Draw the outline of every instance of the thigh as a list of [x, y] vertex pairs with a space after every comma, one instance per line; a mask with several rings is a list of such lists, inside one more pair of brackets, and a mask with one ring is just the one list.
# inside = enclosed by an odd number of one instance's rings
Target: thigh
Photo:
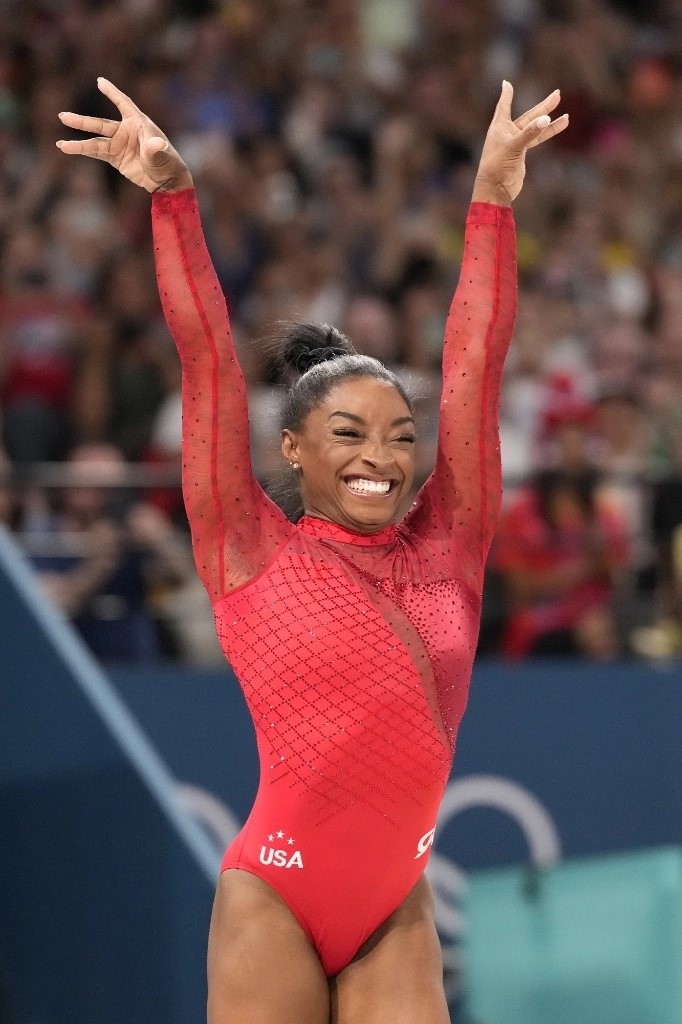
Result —
[[331, 983], [331, 1024], [449, 1024], [450, 1019], [443, 988], [442, 954], [434, 922], [433, 896], [427, 878], [423, 876], [400, 906], [363, 946], [351, 963]]
[[208, 943], [208, 1024], [314, 1024], [329, 1024], [329, 985], [317, 955], [304, 931], [281, 897], [260, 878], [238, 869], [229, 869], [220, 876], [216, 892]]

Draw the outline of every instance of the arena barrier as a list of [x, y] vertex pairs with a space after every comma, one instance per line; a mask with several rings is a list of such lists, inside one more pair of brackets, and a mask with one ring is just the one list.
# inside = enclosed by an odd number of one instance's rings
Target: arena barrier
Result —
[[2, 626], [0, 753], [0, 1021], [5, 1024], [177, 1024], [202, 1020], [205, 1005], [204, 952], [216, 862], [212, 844], [183, 806], [168, 770], [124, 703], [66, 622], [42, 599], [31, 573], [25, 568], [10, 538], [0, 531], [0, 619]]

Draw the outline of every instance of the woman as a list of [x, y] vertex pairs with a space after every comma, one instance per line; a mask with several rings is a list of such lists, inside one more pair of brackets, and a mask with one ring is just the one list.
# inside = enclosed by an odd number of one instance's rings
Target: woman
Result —
[[548, 469], [538, 473], [532, 485], [519, 494], [502, 519], [494, 547], [492, 561], [503, 576], [510, 608], [502, 641], [502, 653], [510, 659], [519, 660], [535, 654], [556, 655], [579, 655], [601, 661], [612, 660], [619, 655], [619, 642], [613, 600], [627, 564], [628, 554], [626, 523], [618, 511], [599, 498], [595, 473], [588, 469], [578, 472], [562, 469]]
[[183, 362], [183, 485], [198, 570], [211, 597], [222, 646], [240, 679], [256, 725], [261, 764], [261, 783], [251, 816], [224, 858], [209, 939], [209, 1021], [213, 1024], [444, 1024], [448, 1021], [432, 897], [423, 874], [463, 712], [478, 629], [484, 563], [497, 518], [500, 496], [497, 411], [500, 377], [514, 322], [516, 299], [514, 228], [509, 204], [523, 185], [526, 151], [567, 127], [566, 115], [550, 123], [558, 91], [516, 121], [511, 120], [512, 87], [505, 83], [481, 156], [467, 231], [461, 280], [448, 322], [444, 358], [444, 385], [436, 469], [403, 522], [393, 524], [413, 477], [415, 436], [410, 402], [398, 380], [376, 360], [354, 354], [346, 339], [331, 328], [301, 327], [287, 342], [284, 359], [304, 372], [288, 397], [281, 450], [300, 483], [305, 514], [294, 524], [267, 499], [251, 475], [245, 388], [231, 341], [225, 304], [205, 247], [190, 173], [163, 133], [118, 88], [100, 78], [98, 87], [119, 107], [121, 122], [62, 112], [62, 123], [99, 137], [58, 143], [63, 152], [104, 159], [153, 195], [154, 246], [161, 302]]

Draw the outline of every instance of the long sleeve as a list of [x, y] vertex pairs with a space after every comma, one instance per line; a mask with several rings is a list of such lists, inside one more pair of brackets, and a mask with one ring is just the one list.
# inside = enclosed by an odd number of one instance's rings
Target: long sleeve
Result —
[[268, 499], [253, 476], [250, 456], [248, 414], [245, 384], [233, 344], [225, 300], [207, 250], [200, 221], [195, 191], [191, 189], [176, 193], [155, 193], [152, 202], [152, 221], [157, 279], [164, 314], [182, 362], [182, 484], [197, 569], [213, 601], [259, 574], [294, 529], [280, 510]]
[[442, 557], [454, 562], [463, 579], [479, 593], [482, 586], [483, 569], [498, 518], [501, 500], [501, 472], [499, 448], [499, 403], [502, 372], [513, 331], [517, 302], [516, 251], [513, 215], [509, 208], [485, 203], [472, 203], [468, 216], [460, 278], [447, 320], [443, 358], [443, 383], [435, 470], [419, 493], [416, 504], [404, 522], [421, 540], [438, 541]]

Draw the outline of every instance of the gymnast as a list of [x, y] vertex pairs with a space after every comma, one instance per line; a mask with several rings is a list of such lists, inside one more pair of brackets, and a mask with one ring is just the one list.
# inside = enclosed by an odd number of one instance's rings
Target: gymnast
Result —
[[95, 137], [56, 143], [64, 153], [103, 159], [151, 194], [154, 253], [162, 307], [183, 364], [183, 491], [198, 572], [213, 602], [216, 627], [225, 654], [239, 679], [255, 724], [261, 779], [252, 812], [224, 856], [208, 939], [208, 1024], [448, 1024], [432, 892], [424, 872], [466, 702], [479, 625], [484, 566], [502, 499], [497, 416], [501, 375], [513, 329], [517, 297], [514, 224], [510, 204], [522, 189], [526, 152], [567, 128], [568, 116], [549, 119], [560, 100], [558, 90], [514, 121], [511, 114], [513, 87], [505, 82], [482, 149], [467, 222], [460, 279], [446, 324], [436, 465], [406, 516], [396, 521], [413, 481], [416, 441], [412, 402], [401, 381], [378, 360], [356, 353], [350, 341], [330, 325], [294, 324], [283, 341], [282, 359], [298, 373], [284, 402], [281, 450], [300, 488], [301, 512], [291, 520], [265, 494], [252, 474], [245, 386], [231, 337], [226, 305], [206, 248], [190, 171], [162, 131], [114, 84], [99, 78], [99, 89], [118, 107], [120, 121], [61, 112], [62, 124]]

